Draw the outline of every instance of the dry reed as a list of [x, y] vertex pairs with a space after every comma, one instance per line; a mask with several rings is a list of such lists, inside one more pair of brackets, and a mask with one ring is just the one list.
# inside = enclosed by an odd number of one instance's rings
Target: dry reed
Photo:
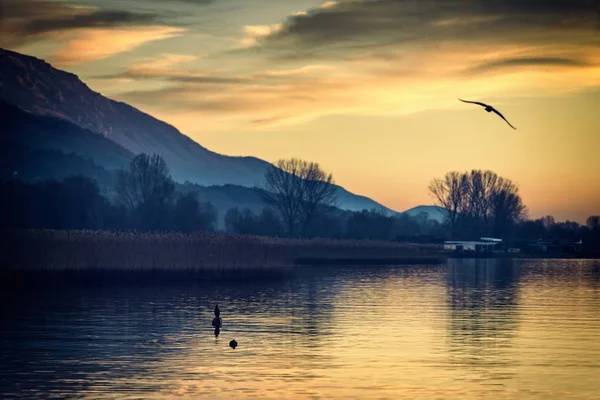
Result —
[[398, 243], [360, 240], [310, 239], [285, 239], [221, 233], [200, 233], [187, 234], [172, 232], [154, 233], [146, 232], [31, 230], [2, 232], [1, 238], [6, 250], [0, 254], [0, 271], [122, 271], [126, 272], [155, 271], [172, 272], [185, 271], [197, 273], [207, 271], [263, 271], [290, 267], [298, 258], [370, 258], [385, 258], [415, 256], [434, 251], [434, 246], [402, 244]]

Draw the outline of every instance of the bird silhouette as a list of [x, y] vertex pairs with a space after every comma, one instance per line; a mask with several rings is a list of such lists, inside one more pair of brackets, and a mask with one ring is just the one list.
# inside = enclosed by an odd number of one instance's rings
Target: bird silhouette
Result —
[[476, 104], [484, 107], [486, 112], [493, 112], [495, 113], [503, 119], [512, 128], [516, 130], [516, 128], [497, 110], [493, 107], [484, 103], [472, 101], [468, 101], [460, 99], [459, 100], [466, 103]]
[[235, 349], [236, 348], [238, 344], [236, 340], [234, 339], [230, 341], [229, 346], [233, 349]]

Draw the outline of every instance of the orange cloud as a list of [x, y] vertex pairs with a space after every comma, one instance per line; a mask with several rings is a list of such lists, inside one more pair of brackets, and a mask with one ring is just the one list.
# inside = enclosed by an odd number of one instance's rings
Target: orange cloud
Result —
[[185, 32], [185, 29], [168, 26], [160, 23], [161, 16], [155, 14], [81, 6], [55, 0], [0, 0], [0, 8], [2, 15], [0, 25], [0, 46], [15, 49], [40, 41], [50, 41], [58, 44], [58, 50], [50, 56], [50, 60], [60, 66], [79, 64], [94, 61], [131, 50], [147, 42], [174, 37]]
[[[125, 94], [124, 98], [141, 104], [157, 95], [169, 99], [170, 111], [186, 113], [194, 110], [203, 114], [203, 119], [227, 117], [224, 124], [260, 128], [305, 121], [328, 115], [342, 114], [375, 115], [403, 115], [433, 109], [458, 107], [456, 96], [479, 98], [498, 98], [509, 94], [514, 98], [516, 93], [534, 93], [545, 96], [593, 87], [600, 85], [600, 51], [589, 49], [586, 56], [572, 53], [569, 49], [556, 49], [551, 53], [545, 48], [522, 49], [505, 45], [492, 50], [483, 45], [465, 46], [459, 42], [439, 48], [413, 46], [403, 49], [399, 57], [385, 60], [365, 54], [355, 59], [333, 65], [324, 63], [284, 69], [271, 69], [251, 74], [236, 74], [236, 69], [198, 75], [192, 71], [155, 71], [154, 77], [171, 77], [177, 84], [152, 95], [142, 92]], [[229, 83], [225, 86], [214, 87], [218, 83]], [[390, 49], [391, 54], [402, 50]]]
[[[161, 80], [163, 84], [150, 91], [139, 90], [118, 94], [119, 98], [150, 107], [156, 95], [167, 100], [168, 112], [174, 114], [202, 113], [203, 120], [214, 119], [231, 128], [265, 128], [306, 121], [329, 115], [349, 114], [366, 115], [404, 115], [432, 109], [459, 107], [453, 100], [457, 97], [499, 99], [508, 95], [515, 99], [515, 93], [534, 93], [545, 96], [600, 86], [600, 50], [589, 30], [589, 18], [577, 8], [574, 15], [586, 24], [569, 23], [561, 30], [553, 28], [549, 22], [560, 17], [560, 11], [554, 9], [540, 10], [545, 19], [534, 23], [545, 35], [532, 35], [532, 30], [520, 18], [532, 14], [530, 5], [511, 0], [505, 9], [482, 10], [463, 0], [431, 12], [435, 1], [410, 2], [414, 7], [388, 0], [373, 2], [354, 0], [347, 2], [326, 1], [314, 9], [294, 14], [284, 22], [264, 25], [245, 25], [244, 47], [260, 48], [262, 52], [251, 51], [220, 54], [218, 68], [198, 70], [175, 68], [188, 59], [164, 58], [133, 66], [112, 78]], [[496, 38], [492, 34], [472, 35], [487, 24], [506, 35]], [[438, 40], [420, 39], [424, 31], [431, 31], [434, 38], [449, 35]], [[407, 23], [398, 28], [397, 18]], [[348, 22], [354, 29], [350, 29], [340, 21]], [[505, 15], [518, 17], [515, 22]]]
[[320, 9], [327, 9], [336, 7], [339, 3], [339, 1], [326, 1], [319, 6]]
[[259, 39], [265, 38], [270, 36], [278, 32], [282, 29], [282, 24], [273, 24], [271, 25], [248, 25], [244, 26], [244, 30], [247, 35], [239, 42], [245, 47], [249, 47], [253, 46], [257, 44]]
[[132, 69], [159, 71], [169, 69], [173, 67], [193, 61], [197, 60], [199, 57], [194, 55], [186, 54], [162, 54], [155, 58], [145, 59], [143, 63], [132, 67]]
[[143, 27], [120, 28], [106, 29], [82, 29], [58, 34], [56, 38], [65, 44], [51, 56], [52, 61], [60, 66], [72, 65], [86, 63], [106, 58], [113, 55], [129, 51], [148, 42], [171, 38], [182, 34], [185, 30], [180, 28], [156, 26]]

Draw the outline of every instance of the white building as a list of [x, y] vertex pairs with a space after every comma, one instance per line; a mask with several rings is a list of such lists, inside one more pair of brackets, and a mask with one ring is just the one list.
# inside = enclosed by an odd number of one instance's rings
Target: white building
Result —
[[444, 241], [444, 251], [453, 252], [492, 252], [499, 249], [499, 248], [502, 243], [502, 239], [492, 238], [487, 237], [483, 237], [478, 241]]

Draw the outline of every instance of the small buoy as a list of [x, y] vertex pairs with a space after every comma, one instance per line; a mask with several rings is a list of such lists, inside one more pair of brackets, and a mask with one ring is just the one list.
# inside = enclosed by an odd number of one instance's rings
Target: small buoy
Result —
[[229, 346], [233, 349], [235, 349], [236, 348], [238, 344], [236, 340], [234, 339], [230, 341]]

